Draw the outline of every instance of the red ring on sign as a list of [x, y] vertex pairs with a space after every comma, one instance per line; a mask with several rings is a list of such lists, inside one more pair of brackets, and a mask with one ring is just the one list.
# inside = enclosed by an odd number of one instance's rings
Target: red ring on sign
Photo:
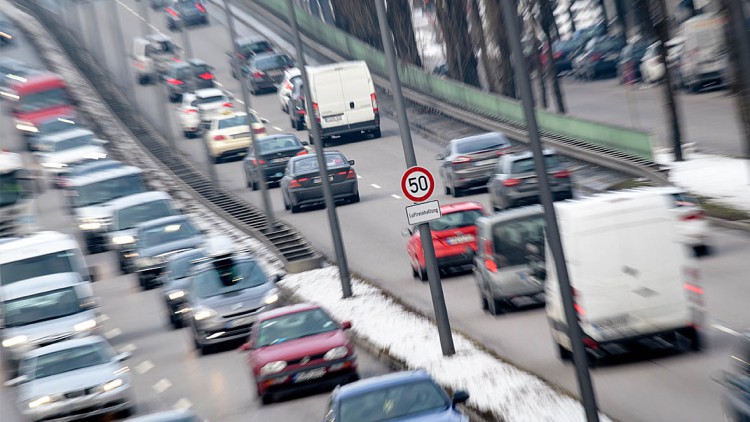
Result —
[[[419, 166], [415, 166], [408, 168], [402, 177], [401, 182], [401, 188], [404, 195], [410, 200], [414, 202], [422, 202], [426, 200], [434, 193], [435, 185], [434, 177], [429, 170], [423, 167]], [[424, 173], [427, 178], [429, 182], [429, 186], [426, 194], [422, 196], [415, 196], [408, 191], [407, 186], [408, 188], [407, 181], [410, 175], [416, 172]]]

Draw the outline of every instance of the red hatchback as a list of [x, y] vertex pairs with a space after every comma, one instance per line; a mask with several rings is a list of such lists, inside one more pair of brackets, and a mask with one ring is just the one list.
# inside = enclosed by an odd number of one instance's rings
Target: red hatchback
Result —
[[[443, 270], [452, 267], [459, 267], [472, 264], [474, 254], [477, 250], [476, 231], [475, 223], [478, 218], [487, 215], [483, 206], [476, 202], [461, 202], [440, 206], [442, 217], [429, 223], [432, 233], [432, 238], [439, 269]], [[410, 259], [413, 275], [424, 281], [427, 279], [426, 265], [419, 232], [417, 227], [404, 230], [404, 236], [410, 237], [407, 247], [407, 252]]]
[[274, 394], [281, 390], [292, 392], [324, 385], [334, 386], [357, 380], [357, 357], [352, 343], [344, 331], [352, 327], [348, 321], [338, 325], [320, 306], [313, 304], [301, 304], [276, 309], [259, 315], [255, 326], [248, 343], [244, 344], [241, 349], [249, 352], [247, 357], [249, 365], [255, 380], [258, 394], [264, 404], [270, 403], [273, 399]]

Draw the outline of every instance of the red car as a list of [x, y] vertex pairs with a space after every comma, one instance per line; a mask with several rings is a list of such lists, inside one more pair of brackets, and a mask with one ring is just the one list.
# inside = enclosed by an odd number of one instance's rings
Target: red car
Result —
[[[432, 233], [432, 238], [439, 269], [443, 270], [452, 267], [458, 267], [472, 264], [473, 256], [477, 249], [476, 230], [475, 221], [480, 217], [488, 215], [483, 206], [476, 202], [462, 202], [440, 206], [442, 217], [429, 223]], [[427, 281], [427, 276], [425, 260], [418, 227], [404, 230], [404, 236], [410, 237], [407, 247], [407, 252], [409, 256], [414, 277], [419, 277], [422, 281]]]
[[248, 342], [240, 348], [248, 352], [247, 360], [255, 380], [258, 394], [263, 404], [272, 402], [275, 394], [282, 390], [289, 392], [304, 390], [313, 387], [325, 385], [335, 386], [359, 379], [357, 368], [357, 357], [352, 343], [344, 331], [352, 327], [348, 321], [338, 325], [320, 306], [313, 304], [301, 304], [280, 308], [260, 314]]

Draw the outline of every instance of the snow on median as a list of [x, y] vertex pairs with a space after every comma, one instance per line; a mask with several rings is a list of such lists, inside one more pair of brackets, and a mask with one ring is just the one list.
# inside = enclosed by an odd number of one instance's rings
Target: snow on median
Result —
[[279, 282], [280, 286], [291, 291], [298, 300], [314, 302], [324, 306], [338, 321], [352, 321], [355, 334], [412, 369], [422, 368], [428, 371], [439, 383], [454, 390], [463, 389], [470, 393], [469, 405], [484, 413], [492, 413], [498, 420], [515, 421], [585, 421], [585, 415], [579, 402], [556, 391], [540, 379], [499, 360], [475, 346], [470, 340], [460, 334], [452, 333], [457, 355], [447, 358], [442, 355], [436, 326], [431, 320], [407, 310], [386, 296], [378, 289], [352, 277], [353, 298], [342, 299], [338, 267], [327, 267], [288, 276]]

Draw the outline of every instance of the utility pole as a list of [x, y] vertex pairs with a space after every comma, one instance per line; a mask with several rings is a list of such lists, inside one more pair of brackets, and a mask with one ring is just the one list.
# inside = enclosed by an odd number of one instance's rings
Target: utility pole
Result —
[[517, 81], [520, 90], [535, 167], [540, 189], [540, 198], [543, 208], [546, 227], [546, 239], [553, 257], [560, 288], [573, 355], [581, 397], [588, 422], [599, 422], [595, 392], [588, 368], [588, 361], [583, 341], [583, 334], [579, 325], [573, 297], [553, 201], [546, 164], [544, 158], [533, 102], [531, 83], [528, 73], [524, 70], [520, 26], [515, 0], [502, 0], [503, 14], [510, 42]]
[[141, 21], [142, 33], [144, 37], [150, 33], [150, 18], [149, 14], [148, 5], [146, 4], [146, 0], [137, 0], [140, 5], [140, 11], [142, 20]]
[[336, 207], [327, 173], [327, 169], [324, 146], [321, 140], [320, 124], [315, 115], [310, 115], [309, 112], [313, 110], [311, 94], [301, 36], [296, 18], [295, 6], [293, 0], [288, 0], [288, 14], [289, 22], [292, 27], [299, 66], [303, 83], [306, 109], [308, 113], [308, 120], [312, 127], [308, 129], [315, 145], [316, 154], [325, 204], [329, 220], [342, 288], [343, 298], [348, 298], [352, 297], [352, 291], [347, 259], [340, 228]]
[[180, 29], [182, 33], [182, 37], [184, 46], [185, 57], [183, 58], [186, 60], [194, 57], [193, 52], [191, 41], [189, 35], [187, 26], [183, 23], [180, 24]]
[[[404, 154], [407, 168], [416, 166], [417, 162], [413, 146], [408, 119], [404, 104], [402, 91], [397, 66], [396, 55], [392, 37], [388, 23], [384, 0], [375, 0], [376, 8], [385, 55], [389, 70], [390, 79], [398, 120]], [[433, 244], [431, 230], [428, 223], [421, 223], [419, 227], [420, 239], [424, 253], [430, 289], [443, 356], [450, 356], [455, 354], [455, 349], [453, 341], [449, 319]], [[520, 64], [523, 68], [523, 58]]]
[[[258, 137], [252, 129], [251, 124], [251, 118], [254, 114], [251, 105], [251, 100], [246, 86], [247, 82], [237, 59], [238, 55], [235, 40], [237, 36], [234, 24], [234, 17], [229, 0], [224, 0], [224, 5], [227, 16], [232, 48], [233, 59], [232, 61], [241, 86], [241, 93], [245, 107], [247, 122], [252, 140], [252, 147], [256, 157], [262, 157], [261, 149], [258, 141]], [[275, 228], [275, 219], [268, 189], [268, 184], [265, 179], [262, 162], [257, 159], [257, 163], [262, 200], [266, 215], [267, 232], [272, 232]]]

